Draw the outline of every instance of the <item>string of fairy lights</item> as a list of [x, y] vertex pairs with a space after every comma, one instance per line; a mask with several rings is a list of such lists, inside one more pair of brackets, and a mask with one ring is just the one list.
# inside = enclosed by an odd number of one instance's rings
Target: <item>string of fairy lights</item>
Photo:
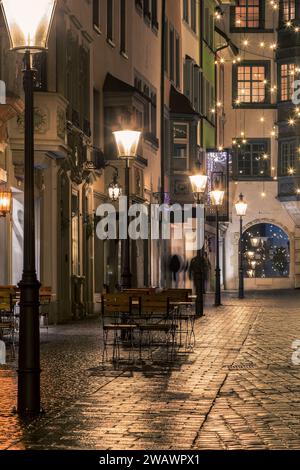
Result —
[[[257, 41], [247, 36], [244, 30], [245, 19], [241, 17], [235, 17], [235, 24], [237, 28], [241, 27], [242, 31], [238, 33], [239, 49], [239, 55], [232, 59], [228, 59], [222, 56], [221, 52], [216, 56], [215, 65], [224, 65], [228, 63], [235, 65], [243, 64], [246, 59], [246, 55], [252, 56], [256, 56], [265, 60], [273, 60], [278, 46], [277, 42], [273, 40], [269, 41], [265, 40], [264, 33]], [[235, 136], [232, 140], [232, 147], [239, 149], [248, 144], [246, 128], [246, 113], [243, 104], [249, 103], [249, 88], [239, 88], [237, 96], [234, 101], [234, 105], [236, 128]], [[260, 76], [264, 76], [261, 81], [261, 96], [258, 90], [257, 104], [265, 100], [265, 94], [268, 93], [272, 99], [272, 104], [276, 104], [278, 92], [278, 88], [277, 84], [268, 79], [264, 73], [258, 72], [255, 78], [259, 85]], [[300, 78], [300, 65], [292, 64], [292, 66], [288, 66], [286, 72], [286, 86], [293, 88], [295, 79]], [[300, 121], [300, 106], [294, 105], [286, 122], [287, 126], [295, 127]], [[279, 6], [279, 2], [274, 0], [270, 0], [268, 4], [273, 13], [273, 25], [278, 20]], [[296, 34], [300, 34], [300, 26], [294, 24], [293, 20], [288, 19], [284, 22], [283, 27]], [[269, 127], [268, 134], [272, 141], [278, 138], [277, 123], [273, 122]], [[262, 177], [264, 173], [264, 162], [271, 158], [264, 148], [258, 158], [260, 160], [262, 168], [260, 172]], [[262, 125], [263, 137], [268, 137], [265, 134], [265, 127], [266, 121], [265, 112], [264, 108], [258, 116], [258, 122]], [[217, 114], [223, 111], [223, 102], [217, 101], [210, 110], [212, 114]], [[223, 13], [219, 7], [215, 12], [215, 18], [217, 21], [222, 19]], [[296, 174], [296, 169], [291, 165], [287, 170], [288, 175], [292, 176]], [[277, 180], [276, 166], [271, 166], [271, 174], [273, 179]], [[244, 127], [237, 132], [237, 123], [244, 121]], [[266, 196], [265, 186], [263, 182], [262, 198]], [[300, 159], [300, 147], [296, 149]], [[296, 188], [296, 193], [300, 195], [300, 188]], [[224, 146], [219, 146], [218, 150], [222, 151]], [[244, 113], [244, 119], [241, 118], [241, 113]], [[276, 77], [276, 72], [272, 75]], [[271, 31], [267, 31], [269, 35]]]

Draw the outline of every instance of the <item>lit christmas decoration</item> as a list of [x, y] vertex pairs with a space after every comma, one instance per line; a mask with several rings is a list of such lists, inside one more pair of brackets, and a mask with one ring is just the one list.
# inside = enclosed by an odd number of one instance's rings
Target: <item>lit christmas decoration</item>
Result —
[[295, 124], [295, 120], [293, 118], [289, 118], [288, 123], [290, 126], [294, 126]]

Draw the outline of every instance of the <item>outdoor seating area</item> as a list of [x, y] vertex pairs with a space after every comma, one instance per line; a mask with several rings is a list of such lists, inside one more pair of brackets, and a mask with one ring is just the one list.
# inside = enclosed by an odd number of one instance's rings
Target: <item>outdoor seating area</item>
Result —
[[[19, 328], [19, 315], [20, 289], [16, 286], [9, 285], [5, 286], [0, 286], [0, 340], [4, 341], [7, 345], [11, 347], [11, 352], [14, 357], [15, 353], [15, 346]], [[46, 328], [48, 333], [49, 321], [50, 307], [52, 296], [52, 287], [41, 287], [40, 292], [40, 328]]]
[[189, 352], [193, 349], [195, 342], [194, 325], [195, 319], [194, 302], [192, 298], [192, 291], [188, 289], [175, 289], [159, 290], [142, 288], [144, 289], [130, 289], [114, 294], [106, 294], [102, 296], [102, 312], [103, 344], [102, 359], [103, 363], [111, 362], [117, 367], [120, 363], [133, 364], [140, 362], [154, 362], [162, 360], [164, 363], [172, 361], [180, 354]]

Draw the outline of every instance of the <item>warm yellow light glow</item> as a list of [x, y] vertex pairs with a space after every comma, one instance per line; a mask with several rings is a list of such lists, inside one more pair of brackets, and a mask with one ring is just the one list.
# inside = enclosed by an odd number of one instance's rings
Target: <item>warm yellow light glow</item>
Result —
[[243, 194], [240, 194], [239, 199], [235, 205], [237, 215], [242, 217], [246, 215], [246, 213], [248, 205], [245, 201], [244, 198]]
[[248, 46], [249, 44], [249, 42], [246, 38], [243, 42], [244, 47], [245, 46]]
[[12, 195], [11, 191], [0, 191], [0, 217], [4, 217], [9, 213], [11, 209]]
[[293, 175], [295, 173], [295, 169], [291, 167], [288, 169], [288, 171], [289, 175]]
[[109, 186], [108, 189], [109, 198], [113, 201], [115, 201], [119, 200], [119, 199], [122, 194], [122, 189], [117, 182], [117, 181], [114, 180]]
[[211, 191], [210, 195], [212, 204], [216, 206], [220, 206], [223, 204], [225, 193], [225, 191], [218, 189]]
[[200, 173], [198, 174], [189, 176], [190, 181], [192, 188], [193, 193], [198, 195], [199, 194], [204, 193], [206, 189], [208, 178], [209, 177]]
[[247, 251], [247, 253], [246, 254], [249, 259], [250, 260], [254, 258], [255, 254], [255, 252], [251, 251]]
[[288, 120], [288, 124], [291, 126], [294, 126], [295, 124], [295, 120], [291, 118]]
[[261, 41], [263, 42], [260, 42], [260, 46], [261, 48], [265, 47], [265, 42]]
[[55, 7], [57, 0], [2, 0], [1, 5], [6, 22], [10, 38], [11, 48], [22, 51], [31, 49], [39, 51], [47, 48], [48, 39]]
[[251, 244], [254, 248], [257, 248], [258, 247], [260, 243], [260, 239], [255, 237], [250, 240]]
[[264, 197], [262, 198], [266, 197], [266, 193], [264, 191], [261, 193], [261, 197]]
[[262, 116], [260, 119], [261, 122], [264, 122], [265, 120], [264, 116], [263, 118]]
[[116, 142], [118, 150], [119, 157], [132, 158], [136, 158], [139, 143], [141, 134], [142, 133], [138, 131], [125, 130], [113, 132]]

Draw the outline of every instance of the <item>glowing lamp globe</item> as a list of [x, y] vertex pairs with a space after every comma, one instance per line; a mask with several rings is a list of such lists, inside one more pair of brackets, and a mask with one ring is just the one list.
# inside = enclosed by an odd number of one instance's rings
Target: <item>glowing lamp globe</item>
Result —
[[225, 191], [217, 189], [212, 191], [211, 191], [210, 195], [212, 204], [215, 206], [222, 206], [224, 200], [225, 192]]
[[55, 8], [57, 0], [1, 0], [1, 6], [9, 35], [11, 49], [22, 52], [30, 50], [33, 52], [38, 52], [47, 49], [49, 36]]
[[119, 158], [135, 158], [137, 154], [138, 147], [141, 135], [141, 132], [128, 130], [119, 131], [113, 132], [115, 138], [118, 151]]
[[12, 195], [11, 191], [8, 191], [4, 190], [6, 191], [0, 191], [0, 217], [5, 217], [9, 214], [11, 210], [12, 200]]
[[206, 175], [200, 174], [195, 175], [189, 176], [190, 181], [192, 188], [193, 193], [197, 195], [198, 194], [204, 193], [206, 189], [208, 178]]
[[245, 216], [247, 211], [248, 204], [245, 202], [243, 194], [240, 194], [239, 199], [235, 205], [237, 215], [241, 217]]

